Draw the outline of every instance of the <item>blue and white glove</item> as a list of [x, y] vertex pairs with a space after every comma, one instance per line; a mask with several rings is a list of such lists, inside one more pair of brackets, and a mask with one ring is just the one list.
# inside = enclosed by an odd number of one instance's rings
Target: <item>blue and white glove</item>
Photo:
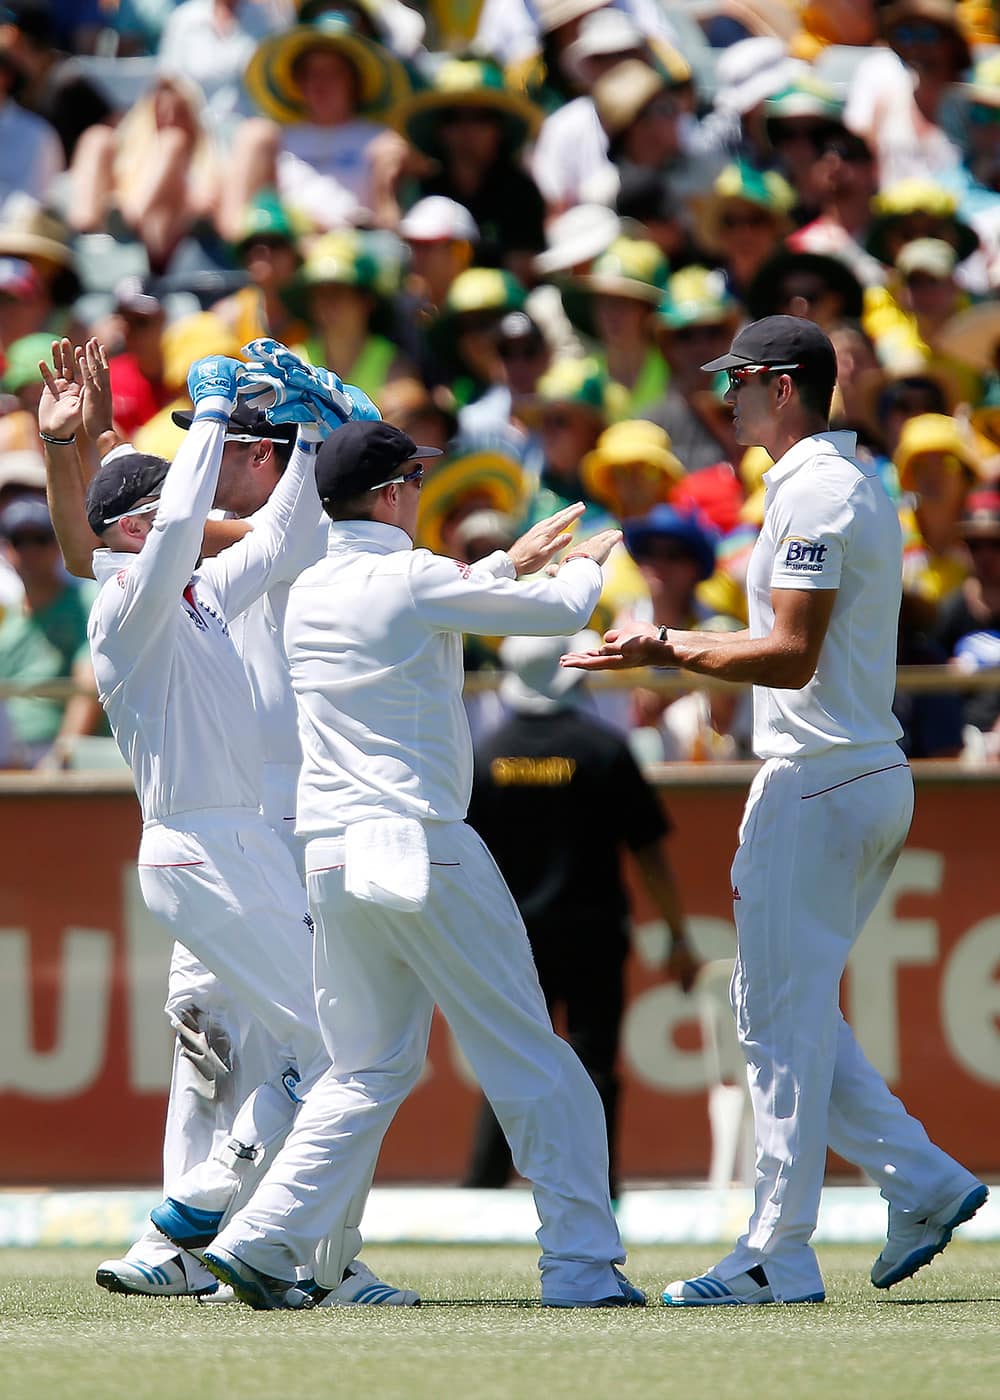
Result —
[[227, 423], [230, 414], [237, 401], [241, 378], [246, 367], [238, 360], [222, 356], [208, 356], [195, 361], [190, 367], [187, 378], [187, 388], [194, 407], [196, 419], [218, 418]]
[[316, 429], [322, 437], [351, 420], [381, 418], [378, 409], [360, 389], [347, 385], [332, 371], [308, 365], [286, 347], [269, 338], [260, 338], [243, 347], [243, 353], [251, 357], [251, 363], [246, 367], [248, 380], [278, 380], [284, 387], [284, 395], [269, 405], [260, 404], [271, 423], [297, 423], [312, 435]]

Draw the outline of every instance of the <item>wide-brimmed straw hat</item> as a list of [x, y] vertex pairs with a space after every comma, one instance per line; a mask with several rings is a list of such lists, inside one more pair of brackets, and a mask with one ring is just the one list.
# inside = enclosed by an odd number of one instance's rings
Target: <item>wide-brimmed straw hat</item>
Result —
[[640, 59], [624, 59], [603, 73], [594, 84], [591, 95], [599, 119], [613, 149], [618, 138], [631, 127], [649, 103], [660, 94], [669, 90], [671, 84], [661, 71]]
[[310, 292], [318, 286], [342, 286], [351, 287], [370, 294], [375, 302], [371, 323], [373, 329], [388, 329], [392, 323], [388, 299], [396, 289], [391, 272], [379, 259], [365, 234], [357, 231], [339, 231], [321, 236], [312, 245], [302, 265], [292, 280], [282, 291], [282, 300], [295, 315], [308, 320]]
[[424, 477], [420, 498], [417, 533], [417, 544], [439, 554], [445, 550], [444, 528], [450, 516], [465, 503], [474, 499], [479, 506], [519, 518], [523, 515], [529, 486], [528, 478], [512, 446], [485, 440], [454, 443], [448, 455]]
[[297, 60], [307, 51], [326, 48], [337, 52], [350, 62], [358, 77], [358, 112], [366, 116], [380, 116], [396, 105], [411, 88], [405, 68], [389, 50], [355, 32], [344, 15], [335, 12], [320, 15], [313, 21], [270, 36], [257, 47], [246, 69], [243, 85], [262, 112], [280, 124], [293, 124], [307, 120], [307, 115], [293, 70]]
[[939, 352], [962, 362], [983, 374], [996, 373], [998, 366], [998, 352], [1000, 348], [1000, 302], [988, 301], [967, 308], [949, 318], [935, 337], [934, 345]]
[[480, 267], [465, 269], [452, 283], [440, 313], [428, 329], [428, 336], [434, 346], [442, 350], [453, 349], [455, 337], [461, 334], [463, 320], [486, 313], [499, 319], [506, 313], [523, 309], [526, 296], [525, 289], [514, 275], [502, 269]]
[[788, 182], [775, 171], [762, 172], [745, 162], [737, 161], [725, 167], [716, 178], [709, 194], [692, 197], [690, 204], [695, 217], [697, 241], [710, 252], [721, 253], [721, 217], [726, 206], [735, 202], [751, 205], [766, 211], [773, 221], [776, 240], [783, 237], [793, 228], [789, 215], [795, 203], [795, 194]]
[[57, 215], [30, 197], [14, 195], [6, 202], [4, 219], [0, 226], [0, 256], [23, 258], [37, 268], [47, 281], [54, 301], [60, 305], [69, 305], [80, 295], [81, 285], [75, 266], [75, 257], [70, 242], [70, 229]]
[[593, 298], [599, 295], [615, 296], [642, 303], [651, 309], [660, 303], [669, 275], [669, 266], [658, 245], [649, 240], [620, 237], [595, 260], [589, 273], [569, 279], [561, 288], [562, 299], [567, 316], [574, 325], [586, 335], [594, 335]]
[[587, 493], [620, 518], [623, 506], [614, 477], [615, 469], [639, 463], [655, 472], [659, 479], [656, 493], [658, 501], [667, 502], [676, 484], [685, 474], [683, 465], [672, 451], [670, 437], [661, 427], [645, 420], [625, 420], [614, 424], [602, 433], [594, 449], [584, 457], [580, 465], [580, 479]]
[[419, 150], [436, 159], [441, 157], [443, 150], [439, 137], [439, 122], [442, 113], [456, 108], [485, 109], [497, 114], [503, 125], [502, 151], [510, 157], [538, 132], [544, 113], [529, 98], [507, 86], [502, 70], [492, 60], [475, 58], [448, 58], [434, 71], [429, 88], [412, 94], [400, 101], [388, 115], [388, 120]]
[[982, 464], [972, 445], [954, 418], [940, 414], [923, 414], [908, 419], [904, 424], [894, 456], [901, 490], [912, 491], [914, 463], [921, 457], [931, 454], [945, 454], [955, 459], [974, 481], [982, 476]]

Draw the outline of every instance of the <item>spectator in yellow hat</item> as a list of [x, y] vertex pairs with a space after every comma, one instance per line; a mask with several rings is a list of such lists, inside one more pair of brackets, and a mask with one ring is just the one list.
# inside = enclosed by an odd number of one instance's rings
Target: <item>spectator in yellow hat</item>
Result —
[[981, 477], [981, 462], [954, 418], [945, 415], [925, 414], [909, 419], [903, 426], [894, 458], [902, 491], [910, 498], [901, 511], [904, 540], [903, 571], [904, 591], [924, 605], [928, 618], [934, 615], [941, 601], [961, 585], [968, 572], [968, 554], [963, 545], [960, 525], [968, 493]]

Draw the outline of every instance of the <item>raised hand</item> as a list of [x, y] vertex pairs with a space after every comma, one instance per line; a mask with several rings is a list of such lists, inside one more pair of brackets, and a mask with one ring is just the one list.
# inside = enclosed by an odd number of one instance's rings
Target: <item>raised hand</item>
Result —
[[573, 539], [568, 527], [585, 512], [584, 503], [576, 503], [537, 523], [509, 547], [507, 553], [514, 564], [518, 576], [539, 572]]
[[575, 546], [571, 557], [583, 556], [591, 558], [600, 565], [604, 564], [613, 548], [622, 540], [623, 536], [621, 530], [615, 529], [608, 529], [600, 532], [589, 539]]
[[92, 338], [82, 347], [77, 347], [75, 354], [77, 373], [83, 388], [82, 420], [85, 433], [94, 444], [105, 434], [113, 430], [113, 405], [109, 364], [106, 349], [96, 338]]
[[40, 431], [54, 438], [68, 440], [74, 437], [83, 424], [83, 384], [77, 377], [74, 349], [70, 341], [65, 339], [52, 341], [52, 368], [44, 361], [38, 362], [44, 385], [38, 409], [38, 425]]

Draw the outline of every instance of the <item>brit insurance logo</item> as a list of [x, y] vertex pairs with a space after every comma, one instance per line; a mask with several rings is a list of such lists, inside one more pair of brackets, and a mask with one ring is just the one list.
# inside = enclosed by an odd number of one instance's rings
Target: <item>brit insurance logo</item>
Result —
[[822, 571], [828, 546], [801, 537], [789, 536], [780, 541], [779, 549], [785, 544], [787, 547], [783, 563], [786, 569], [796, 572], [807, 572], [818, 573]]

